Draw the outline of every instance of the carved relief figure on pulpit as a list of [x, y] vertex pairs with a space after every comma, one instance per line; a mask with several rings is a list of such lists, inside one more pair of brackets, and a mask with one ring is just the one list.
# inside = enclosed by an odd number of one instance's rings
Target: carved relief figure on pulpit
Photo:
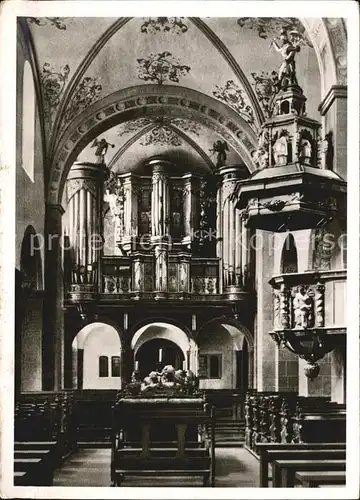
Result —
[[254, 162], [257, 166], [260, 169], [267, 168], [269, 164], [269, 156], [268, 151], [267, 151], [262, 147], [260, 147], [252, 153], [252, 157]]
[[295, 328], [299, 328], [303, 329], [311, 326], [313, 305], [312, 299], [304, 286], [300, 285], [293, 299], [294, 315]]
[[273, 149], [273, 154], [276, 167], [277, 166], [283, 166], [287, 164], [288, 158], [288, 145], [287, 138], [283, 135], [281, 135], [275, 142], [272, 149]]
[[[300, 47], [297, 43], [290, 40], [287, 31], [283, 29], [280, 35], [280, 45], [274, 38], [271, 42], [271, 46], [275, 47], [275, 50], [281, 54], [283, 58], [283, 61], [279, 69], [278, 75], [278, 79], [280, 88], [287, 88], [288, 85], [298, 85], [296, 74], [296, 70], [295, 59], [296, 53], [300, 52]], [[292, 32], [289, 34], [296, 34]]]
[[95, 155], [97, 159], [96, 163], [105, 163], [105, 156], [108, 150], [109, 145], [113, 148], [116, 146], [107, 142], [106, 139], [102, 138], [103, 139], [99, 140], [96, 138], [93, 143], [91, 147], [91, 148], [96, 147]]
[[312, 152], [312, 148], [311, 144], [309, 140], [305, 138], [302, 138], [300, 144], [300, 152], [299, 157], [302, 162], [307, 165], [311, 165]]

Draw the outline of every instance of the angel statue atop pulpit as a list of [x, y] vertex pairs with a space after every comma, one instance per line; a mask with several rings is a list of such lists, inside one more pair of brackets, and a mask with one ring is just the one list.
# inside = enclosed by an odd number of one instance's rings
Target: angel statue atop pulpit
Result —
[[279, 88], [285, 88], [289, 85], [298, 85], [296, 74], [296, 68], [295, 59], [296, 53], [300, 52], [299, 36], [296, 30], [293, 30], [288, 33], [287, 29], [282, 29], [280, 36], [280, 45], [274, 38], [269, 45], [274, 47], [276, 51], [282, 55], [283, 61], [279, 69], [278, 76]]
[[216, 166], [216, 168], [220, 168], [224, 166], [227, 158], [226, 151], [229, 151], [228, 145], [227, 145], [226, 141], [217, 140], [214, 144], [213, 142], [213, 148], [209, 150], [212, 154], [217, 153]]
[[93, 143], [91, 147], [92, 148], [96, 147], [95, 155], [97, 158], [97, 162], [95, 163], [105, 163], [105, 156], [110, 145], [113, 149], [116, 146], [107, 142], [106, 139], [102, 138], [103, 139], [99, 140], [96, 138]]

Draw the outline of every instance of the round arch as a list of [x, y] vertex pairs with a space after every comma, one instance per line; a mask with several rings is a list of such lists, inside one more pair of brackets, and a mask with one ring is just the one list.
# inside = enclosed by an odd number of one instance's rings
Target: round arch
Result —
[[288, 273], [298, 273], [298, 254], [296, 245], [295, 240], [293, 234], [289, 233], [286, 238], [283, 245], [281, 253], [281, 274]]
[[226, 140], [241, 157], [251, 173], [255, 170], [251, 155], [257, 144], [256, 134], [249, 125], [241, 116], [228, 106], [214, 98], [188, 88], [170, 85], [160, 86], [152, 84], [126, 88], [118, 91], [96, 102], [79, 115], [65, 130], [59, 141], [56, 151], [52, 159], [49, 186], [47, 197], [48, 202], [54, 204], [61, 203], [62, 193], [69, 169], [83, 148], [101, 133], [123, 122], [146, 116], [168, 116], [192, 119], [211, 129]]
[[[222, 317], [217, 317], [210, 320], [202, 325], [197, 334], [197, 339], [202, 330], [213, 324], [228, 325], [235, 329], [246, 339], [249, 351], [254, 351], [254, 339], [253, 335], [247, 327], [246, 327], [240, 322], [234, 318], [225, 316], [220, 316]], [[229, 329], [228, 331], [233, 338], [238, 335], [232, 328], [230, 333]], [[239, 346], [242, 346], [243, 339], [237, 339]]]
[[319, 68], [321, 83], [321, 94], [323, 100], [332, 85], [347, 85], [347, 35], [344, 20], [340, 18], [300, 18], [314, 48], [317, 58]]
[[85, 389], [119, 389], [121, 385], [121, 371], [120, 367], [122, 350], [121, 339], [119, 332], [115, 327], [108, 324], [100, 322], [94, 322], [86, 325], [77, 333], [72, 342], [72, 384], [74, 388]]
[[155, 338], [168, 340], [176, 344], [180, 348], [184, 355], [185, 360], [186, 359], [194, 341], [189, 337], [185, 331], [172, 324], [161, 322], [152, 322], [146, 324], [139, 328], [133, 336], [131, 342], [131, 347], [135, 354], [142, 345]]

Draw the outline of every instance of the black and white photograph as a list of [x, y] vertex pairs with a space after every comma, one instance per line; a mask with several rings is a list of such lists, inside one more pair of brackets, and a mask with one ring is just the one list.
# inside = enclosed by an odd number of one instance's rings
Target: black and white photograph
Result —
[[0, 6], [1, 113], [0, 184], [1, 446], [2, 468], [1, 497], [10, 498], [357, 498], [359, 493], [359, 164], [358, 141], [359, 13], [355, 2], [99, 2], [19, 2], [14, 0]]

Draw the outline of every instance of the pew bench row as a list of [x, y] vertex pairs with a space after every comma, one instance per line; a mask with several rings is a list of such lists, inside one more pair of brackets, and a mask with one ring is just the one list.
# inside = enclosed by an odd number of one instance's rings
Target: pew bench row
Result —
[[55, 441], [42, 442], [36, 441], [19, 442], [17, 440], [14, 444], [14, 486], [52, 486], [54, 471], [58, 464], [61, 458], [61, 454], [59, 448], [59, 443]]
[[268, 487], [270, 482], [271, 487], [294, 487], [296, 483], [296, 473], [301, 472], [344, 471], [346, 466], [346, 456], [345, 443], [301, 443], [297, 444], [291, 443], [287, 444], [273, 443], [257, 443], [259, 454], [260, 466], [259, 487]]

